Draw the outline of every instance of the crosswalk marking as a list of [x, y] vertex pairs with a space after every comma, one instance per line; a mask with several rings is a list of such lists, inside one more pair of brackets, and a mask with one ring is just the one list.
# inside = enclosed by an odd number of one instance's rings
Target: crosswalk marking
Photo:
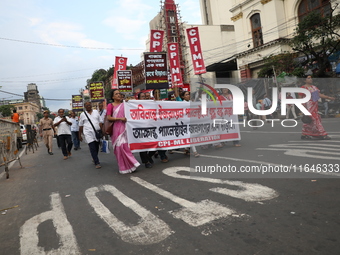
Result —
[[256, 148], [256, 150], [279, 151], [284, 151], [285, 156], [286, 155], [299, 157], [312, 158], [332, 160], [339, 160], [340, 152], [340, 147], [338, 144], [340, 141], [335, 141], [329, 142], [327, 141], [323, 143], [316, 143], [312, 141], [303, 143], [294, 141], [294, 143], [291, 142], [287, 144], [275, 144], [271, 145], [267, 148]]

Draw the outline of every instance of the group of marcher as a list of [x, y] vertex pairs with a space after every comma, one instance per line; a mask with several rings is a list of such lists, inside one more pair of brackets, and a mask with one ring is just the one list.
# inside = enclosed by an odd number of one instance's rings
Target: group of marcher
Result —
[[[113, 89], [110, 94], [110, 98], [113, 102], [108, 104], [106, 109], [103, 109], [103, 104], [100, 102], [98, 110], [92, 109], [92, 103], [87, 101], [84, 105], [85, 110], [80, 115], [78, 120], [75, 113], [71, 112], [70, 117], [64, 115], [64, 109], [58, 109], [58, 115], [53, 122], [49, 115], [49, 111], [44, 111], [44, 117], [40, 121], [40, 133], [43, 138], [49, 154], [53, 156], [52, 147], [52, 139], [56, 134], [65, 161], [71, 155], [72, 145], [75, 151], [81, 149], [80, 142], [84, 139], [88, 145], [93, 162], [97, 169], [101, 168], [100, 162], [98, 156], [100, 145], [100, 140], [97, 135], [101, 129], [104, 133], [103, 122], [113, 122], [111, 135], [112, 147], [118, 163], [119, 172], [123, 174], [132, 173], [140, 164], [131, 152], [129, 148], [125, 124], [127, 120], [124, 114], [123, 94], [117, 89]], [[312, 84], [312, 77], [308, 76], [305, 84], [301, 87], [310, 90], [312, 98], [304, 105], [311, 114], [312, 122], [303, 124], [301, 139], [312, 139], [312, 137], [319, 139], [330, 139], [322, 126], [320, 117], [318, 113], [318, 98], [330, 99], [334, 98], [321, 94], [318, 88]], [[148, 168], [152, 167], [154, 163], [153, 158], [159, 156], [162, 162], [165, 163], [169, 160], [165, 150], [160, 150], [156, 151], [150, 151], [140, 152], [140, 157], [143, 164]], [[160, 90], [156, 88], [153, 92], [153, 99], [149, 93], [140, 92], [137, 96], [136, 100], [160, 100]], [[190, 101], [190, 91], [181, 91], [176, 88], [175, 93], [176, 101]], [[233, 100], [232, 95], [228, 89], [222, 89], [221, 100]], [[200, 157], [194, 145], [189, 148], [185, 148], [184, 154], [190, 155], [190, 149], [195, 157]], [[266, 109], [271, 106], [271, 101], [265, 95], [261, 107]], [[212, 145], [216, 148], [222, 148], [226, 143], [216, 143]], [[234, 141], [234, 146], [240, 146], [239, 141]], [[300, 98], [304, 94], [299, 94]], [[167, 152], [172, 153], [172, 151]]]

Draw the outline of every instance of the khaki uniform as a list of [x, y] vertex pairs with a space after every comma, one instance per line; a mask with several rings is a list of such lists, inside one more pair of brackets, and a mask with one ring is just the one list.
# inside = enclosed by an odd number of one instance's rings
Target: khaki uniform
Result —
[[53, 125], [53, 120], [50, 118], [44, 119], [46, 118], [42, 118], [39, 124], [42, 130], [43, 138], [45, 144], [49, 151], [50, 152], [52, 152], [52, 147], [54, 134]]

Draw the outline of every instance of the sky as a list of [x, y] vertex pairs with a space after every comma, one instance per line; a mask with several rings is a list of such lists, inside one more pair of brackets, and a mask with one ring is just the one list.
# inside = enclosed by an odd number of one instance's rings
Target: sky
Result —
[[[47, 99], [71, 99], [72, 95], [78, 95], [80, 89], [85, 87], [87, 79], [91, 78], [93, 72], [98, 69], [107, 69], [113, 65], [115, 56], [123, 56], [128, 58], [128, 65], [135, 65], [141, 61], [141, 55], [145, 49], [145, 43], [149, 34], [149, 23], [158, 13], [161, 9], [160, 0], [125, 0], [121, 1], [111, 0], [87, 1], [71, 0], [61, 0], [57, 1], [47, 0], [0, 0], [0, 90], [21, 95], [26, 91], [28, 83], [36, 83], [40, 95]], [[192, 24], [202, 24], [199, 5], [199, 0], [174, 0], [179, 6], [182, 21]], [[55, 111], [60, 108], [70, 108], [70, 101], [62, 101], [46, 100], [46, 105], [50, 110]], [[21, 97], [0, 92], [0, 100], [7, 100], [18, 99]]]

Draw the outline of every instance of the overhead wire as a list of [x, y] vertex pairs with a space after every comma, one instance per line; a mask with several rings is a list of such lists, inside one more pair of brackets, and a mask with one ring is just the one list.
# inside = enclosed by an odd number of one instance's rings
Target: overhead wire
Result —
[[15, 39], [9, 38], [0, 37], [0, 40], [14, 41], [17, 42], [25, 43], [42, 45], [58, 47], [71, 48], [80, 48], [87, 49], [106, 50], [143, 50], [145, 49], [135, 48], [137, 49], [129, 48], [114, 48], [96, 47], [91, 47], [81, 46], [69, 45], [55, 44], [47, 43], [37, 42], [22, 40]]
[[[43, 98], [44, 100], [55, 101], [70, 101], [73, 99], [55, 99]], [[8, 94], [17, 96], [22, 97], [24, 96], [22, 95], [6, 91], [0, 90], [0, 92]]]

